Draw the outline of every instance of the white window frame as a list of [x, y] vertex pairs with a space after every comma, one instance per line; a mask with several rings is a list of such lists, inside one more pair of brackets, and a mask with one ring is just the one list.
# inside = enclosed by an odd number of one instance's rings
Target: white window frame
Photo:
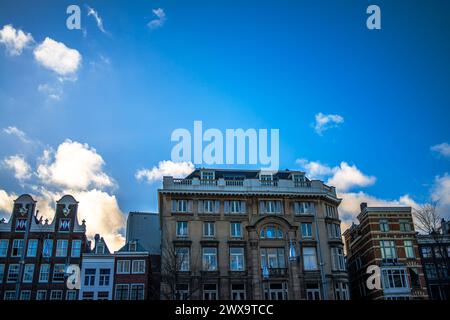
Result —
[[[141, 283], [134, 283], [130, 285], [130, 290], [129, 294], [130, 300], [144, 300], [145, 298], [145, 284]], [[136, 297], [137, 298], [133, 297], [133, 289], [137, 289], [135, 288], [142, 288], [142, 290], [136, 291], [142, 294], [142, 296], [138, 297], [136, 292]]]
[[[52, 282], [56, 283], [60, 283], [64, 282], [65, 270], [65, 264], [54, 264], [53, 269], [52, 278]], [[59, 279], [59, 278], [55, 280], [55, 275], [57, 275], [58, 274], [63, 274], [62, 279]], [[60, 272], [57, 272], [61, 266], [63, 266], [62, 269], [64, 271]]]
[[38, 245], [38, 240], [36, 239], [30, 239], [29, 241], [28, 239], [27, 253], [26, 257], [36, 257], [37, 253]]
[[[19, 264], [9, 264], [8, 268], [7, 279], [6, 283], [16, 283], [18, 280], [19, 275], [19, 271], [20, 267]], [[15, 269], [14, 274], [16, 274], [15, 279], [11, 280], [10, 280], [13, 269]]]
[[[19, 300], [31, 300], [31, 290], [21, 290], [19, 298]], [[24, 295], [28, 295], [29, 296], [25, 299]]]
[[74, 258], [79, 258], [81, 255], [81, 247], [82, 241], [80, 240], [72, 240], [71, 253], [71, 257]]
[[[187, 237], [189, 233], [189, 225], [188, 221], [177, 221], [176, 228], [176, 236], [179, 237]], [[178, 228], [182, 225], [185, 225], [185, 227]]]
[[[37, 290], [36, 296], [36, 300], [43, 301], [47, 299], [47, 290]], [[43, 296], [43, 297], [41, 296], [42, 294]]]
[[245, 251], [243, 247], [230, 247], [229, 250], [229, 256], [230, 270], [233, 271], [244, 271], [245, 269]]
[[[53, 253], [53, 247], [54, 243], [53, 239], [44, 239], [43, 247], [42, 251], [43, 255], [43, 257], [48, 258], [52, 257]], [[51, 251], [46, 253], [47, 249], [48, 249]]]
[[309, 271], [318, 270], [317, 253], [316, 247], [304, 247], [302, 248], [303, 260], [303, 267], [305, 271]]
[[4, 281], [5, 273], [5, 264], [0, 264], [0, 283], [1, 285]]
[[129, 260], [117, 260], [117, 274], [130, 274], [131, 268], [131, 261]]
[[311, 238], [313, 237], [312, 230], [312, 223], [301, 223], [301, 230], [302, 238]]
[[[129, 284], [116, 284], [115, 290], [114, 294], [115, 300], [129, 300], [130, 296], [130, 289]], [[118, 299], [117, 295], [119, 287], [128, 289], [126, 291], [126, 297], [124, 298], [120, 297], [120, 299]]]
[[[217, 271], [218, 269], [218, 252], [217, 247], [203, 247], [202, 250], [202, 266], [204, 271]], [[212, 251], [210, 252], [206, 252], [210, 250]]]
[[68, 249], [68, 240], [66, 239], [58, 239], [57, 242], [55, 257], [67, 257]]
[[206, 237], [210, 238], [215, 237], [215, 222], [210, 221], [207, 221], [203, 222], [203, 236]]
[[[230, 223], [230, 237], [233, 238], [242, 238], [242, 222], [238, 221], [233, 221], [231, 222]], [[238, 230], [238, 233], [234, 233], [237, 232]], [[237, 226], [239, 227], [236, 227]]]
[[[48, 283], [48, 282], [50, 278], [50, 264], [41, 264], [40, 267], [38, 282], [41, 283]], [[46, 278], [44, 279], [43, 280], [43, 275], [46, 275]], [[43, 269], [46, 268], [45, 270]]]
[[[11, 253], [11, 257], [21, 257], [25, 249], [25, 246], [24, 239], [14, 239], [13, 242]], [[16, 250], [16, 253], [13, 252]]]
[[63, 290], [51, 290], [50, 295], [50, 300], [63, 300]]
[[406, 258], [410, 259], [414, 259], [415, 257], [414, 247], [413, 242], [412, 240], [404, 240], [404, 246], [405, 254]]
[[144, 260], [132, 260], [132, 274], [145, 274], [146, 265], [146, 261]]
[[186, 272], [190, 271], [190, 248], [188, 247], [176, 247], [175, 250], [177, 262], [177, 265], [178, 271], [185, 272]]
[[35, 266], [34, 264], [25, 264], [24, 267], [23, 271], [23, 275], [22, 282], [25, 283], [31, 283], [33, 282]]
[[8, 252], [9, 242], [9, 240], [7, 239], [0, 239], [0, 257], [6, 257]]

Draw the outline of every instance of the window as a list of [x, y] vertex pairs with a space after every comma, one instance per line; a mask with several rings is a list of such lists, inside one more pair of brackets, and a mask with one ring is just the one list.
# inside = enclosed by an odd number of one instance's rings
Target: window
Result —
[[380, 242], [380, 246], [382, 257], [383, 259], [388, 260], [396, 259], [397, 258], [395, 245], [394, 241], [387, 240], [383, 240], [381, 241]]
[[261, 248], [261, 267], [264, 271], [265, 268], [272, 269], [285, 268], [286, 266], [285, 252], [284, 248]]
[[319, 300], [321, 299], [319, 285], [318, 283], [315, 283], [311, 284], [306, 284], [306, 296], [307, 300]]
[[327, 204], [325, 204], [325, 209], [326, 215], [327, 217], [336, 219], [338, 218], [337, 211], [335, 207]]
[[410, 240], [405, 240], [404, 243], [405, 254], [406, 258], [415, 258], [414, 250], [412, 241]]
[[201, 179], [204, 180], [214, 180], [214, 171], [202, 171], [201, 174]]
[[206, 271], [216, 271], [217, 269], [217, 248], [215, 247], [205, 247], [202, 249], [203, 253], [203, 260], [202, 258], [203, 264], [203, 270]]
[[341, 239], [341, 230], [339, 225], [338, 224], [330, 223], [328, 225], [327, 223], [328, 234], [330, 239]]
[[82, 295], [82, 300], [94, 300], [94, 292], [90, 291], [84, 291]]
[[95, 285], [95, 281], [96, 269], [92, 268], [87, 268], [89, 269], [85, 269], [84, 286], [88, 287], [89, 286], [93, 286]]
[[16, 296], [15, 291], [5, 291], [4, 296], [4, 300], [16, 300]]
[[230, 250], [230, 270], [233, 271], [244, 271], [244, 248], [242, 247], [231, 247]]
[[317, 266], [316, 249], [315, 247], [303, 247], [303, 256], [304, 270], [308, 271], [311, 270], [317, 270]]
[[261, 229], [261, 231], [260, 235], [263, 240], [265, 238], [270, 239], [282, 239], [283, 237], [283, 233], [281, 229], [279, 227], [270, 225]]
[[65, 257], [67, 256], [68, 244], [68, 240], [57, 240], [56, 255], [56, 257]]
[[425, 273], [426, 273], [428, 279], [432, 280], [437, 279], [437, 271], [436, 267], [434, 263], [425, 263], [424, 265], [425, 269]]
[[315, 204], [312, 202], [294, 202], [294, 214], [298, 215], [313, 214], [315, 213]]
[[345, 271], [346, 270], [344, 253], [342, 248], [331, 248], [332, 252], [332, 262], [333, 270]]
[[444, 253], [444, 248], [442, 248], [439, 246], [435, 246], [434, 248], [434, 252], [435, 258], [440, 259], [438, 258], [443, 258], [444, 254], [443, 251]]
[[144, 300], [144, 284], [131, 284], [131, 291], [130, 300]]
[[336, 300], [349, 300], [349, 296], [348, 283], [338, 282], [335, 285], [335, 294]]
[[0, 284], [4, 283], [3, 282], [5, 270], [5, 264], [0, 264]]
[[7, 252], [8, 248], [9, 240], [4, 239], [0, 239], [0, 257], [5, 257], [7, 256]]
[[230, 236], [234, 238], [241, 238], [242, 236], [241, 222], [230, 222]]
[[50, 296], [50, 300], [62, 300], [63, 296], [63, 291], [61, 290], [52, 290]]
[[77, 291], [75, 290], [67, 290], [66, 293], [66, 300], [76, 300], [77, 296]]
[[277, 200], [270, 200], [268, 201], [260, 201], [260, 213], [263, 214], [281, 214], [282, 212], [281, 205], [281, 201]]
[[301, 226], [302, 237], [305, 238], [311, 238], [312, 236], [312, 224], [310, 223], [302, 223]]
[[36, 239], [30, 239], [28, 242], [27, 256], [30, 257], [36, 257], [37, 252], [38, 240]]
[[109, 292], [107, 291], [99, 291], [97, 294], [97, 300], [109, 300]]
[[192, 205], [192, 201], [184, 200], [185, 199], [182, 199], [178, 200], [172, 200], [172, 211], [175, 212], [182, 213], [191, 212]]
[[16, 283], [18, 279], [19, 273], [19, 264], [10, 264], [8, 269], [7, 282], [10, 283]]
[[116, 285], [115, 294], [115, 300], [128, 300], [129, 298], [129, 285], [127, 284], [118, 284]]
[[203, 287], [203, 300], [217, 300], [218, 298], [217, 284], [204, 284]]
[[246, 299], [245, 284], [232, 284], [231, 287], [231, 299], [234, 300], [244, 300]]
[[175, 288], [176, 300], [187, 300], [189, 297], [189, 284], [176, 284]]
[[110, 280], [110, 276], [111, 270], [109, 269], [102, 269], [104, 268], [100, 269], [99, 282], [99, 286], [109, 286]]
[[400, 231], [403, 232], [408, 232], [412, 231], [411, 229], [411, 225], [409, 221], [407, 220], [400, 220], [399, 224], [400, 226]]
[[41, 264], [39, 276], [39, 281], [40, 283], [44, 283], [48, 282], [49, 278], [50, 269], [50, 265], [48, 264]]
[[132, 263], [132, 273], [135, 274], [144, 274], [145, 272], [145, 260], [133, 260]]
[[402, 269], [384, 269], [386, 270], [382, 270], [384, 289], [401, 288], [408, 288], [408, 283], [407, 278], [406, 271]]
[[34, 264], [27, 264], [24, 266], [23, 279], [23, 283], [32, 283], [33, 279], [34, 271]]
[[203, 212], [206, 213], [214, 213], [215, 211], [215, 201], [213, 200], [204, 200], [203, 203]]
[[64, 281], [65, 269], [65, 265], [63, 264], [56, 264], [54, 265], [53, 276], [53, 281], [56, 282], [60, 282]]
[[214, 237], [215, 235], [215, 223], [213, 222], [204, 222], [203, 225], [203, 236], [206, 237]]
[[263, 185], [265, 184], [270, 185], [270, 184], [273, 180], [273, 175], [271, 174], [260, 174], [260, 180]]
[[126, 274], [130, 273], [130, 260], [118, 260], [117, 263], [117, 273], [120, 274]]
[[387, 220], [383, 219], [379, 221], [379, 227], [381, 232], [389, 232], [389, 224]]
[[71, 253], [71, 257], [77, 258], [80, 257], [81, 253], [81, 240], [73, 240], [72, 243]]
[[47, 291], [45, 290], [38, 290], [36, 294], [36, 300], [46, 300], [47, 295]]
[[98, 243], [96, 247], [95, 248], [95, 253], [98, 254], [104, 254], [105, 252], [105, 247], [102, 243]]
[[22, 239], [14, 239], [12, 248], [11, 257], [21, 257], [23, 253], [24, 249], [24, 240]]
[[242, 214], [246, 213], [246, 201], [235, 200], [232, 200], [228, 201], [224, 201], [224, 213], [229, 214]]
[[437, 269], [439, 278], [443, 279], [447, 279], [449, 276], [449, 272], [447, 266], [445, 262], [441, 262], [437, 263]]
[[18, 299], [23, 300], [31, 300], [31, 291], [29, 290], [24, 290], [20, 292], [20, 298]]
[[180, 271], [188, 271], [190, 270], [189, 251], [189, 247], [178, 247], [174, 250], [176, 250], [177, 264], [178, 268], [176, 268]]
[[432, 248], [430, 247], [422, 247], [421, 250], [423, 258], [432, 258]]
[[43, 256], [48, 258], [52, 256], [53, 244], [53, 240], [51, 239], [46, 239], [44, 240], [43, 251]]
[[188, 222], [186, 221], [179, 221], [177, 222], [176, 231], [176, 235], [179, 237], [187, 237], [188, 235]]

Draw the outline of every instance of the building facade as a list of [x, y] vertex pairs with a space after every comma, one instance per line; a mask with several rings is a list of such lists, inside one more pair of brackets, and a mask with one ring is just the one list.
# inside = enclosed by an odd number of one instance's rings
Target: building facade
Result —
[[340, 229], [340, 222], [337, 208], [340, 202], [336, 195], [335, 189], [317, 180], [308, 180], [303, 172], [285, 170], [273, 174], [252, 170], [218, 170], [198, 169], [183, 179], [164, 177], [163, 188], [158, 191], [162, 238], [161, 265], [161, 299], [232, 299], [236, 300], [251, 299], [349, 299], [348, 278]]
[[418, 235], [418, 242], [426, 280], [430, 299], [437, 300], [450, 300], [450, 221], [446, 221], [442, 218], [440, 232], [436, 231], [428, 235]]
[[[373, 300], [386, 299], [427, 299], [427, 289], [421, 263], [419, 250], [410, 207], [368, 207], [366, 203], [361, 203], [361, 212], [358, 216], [359, 225], [353, 225], [348, 229], [344, 233], [349, 269], [349, 273], [351, 285], [352, 299], [369, 299]], [[380, 280], [381, 287], [370, 289], [367, 285], [368, 274], [367, 270], [369, 266], [376, 266], [380, 268], [381, 276]]]
[[113, 300], [114, 267], [115, 263], [114, 255], [110, 253], [106, 243], [103, 238], [96, 234], [94, 238], [94, 247], [90, 252], [82, 254], [81, 285], [79, 295], [79, 300]]
[[152, 254], [160, 255], [160, 250], [161, 236], [159, 224], [159, 216], [157, 213], [139, 212], [130, 212], [127, 218], [126, 235], [126, 242], [134, 241], [138, 240], [144, 249]]
[[85, 221], [80, 225], [77, 218], [78, 203], [71, 195], [65, 195], [57, 202], [55, 215], [52, 222], [37, 216], [36, 201], [29, 195], [25, 194], [20, 196], [14, 201], [13, 212], [8, 222], [0, 221], [0, 299], [9, 300], [78, 300], [78, 294], [76, 290], [69, 290], [66, 285], [66, 268], [70, 265], [81, 266], [81, 255], [89, 250], [89, 245], [85, 234], [86, 230]]

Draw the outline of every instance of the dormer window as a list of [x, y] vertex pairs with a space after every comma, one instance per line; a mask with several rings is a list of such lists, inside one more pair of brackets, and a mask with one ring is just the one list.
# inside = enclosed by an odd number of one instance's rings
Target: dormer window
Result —
[[99, 254], [104, 254], [105, 248], [103, 244], [98, 244], [96, 249], [96, 253]]
[[135, 252], [137, 247], [136, 242], [132, 241], [134, 242], [130, 242], [129, 245], [129, 247], [128, 248], [130, 252]]
[[201, 171], [201, 179], [204, 180], [214, 180], [215, 178], [215, 172], [213, 171]]

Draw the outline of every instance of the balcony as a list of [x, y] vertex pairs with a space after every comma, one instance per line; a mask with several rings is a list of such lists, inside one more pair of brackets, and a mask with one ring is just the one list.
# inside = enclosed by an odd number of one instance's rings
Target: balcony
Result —
[[[268, 268], [269, 276], [269, 278], [274, 278], [287, 277], [288, 275], [288, 269], [286, 268]], [[261, 272], [264, 276], [264, 271], [265, 270], [261, 269]]]
[[179, 179], [168, 176], [163, 177], [163, 191], [206, 191], [229, 192], [253, 192], [257, 193], [264, 192], [287, 193], [321, 194], [336, 197], [336, 192], [334, 187], [326, 185], [321, 180], [303, 181], [295, 181], [287, 179], [286, 180], [282, 179], [274, 181], [270, 180], [249, 179], [241, 180], [226, 180], [222, 178], [214, 180], [206, 180], [197, 178], [189, 179]]

